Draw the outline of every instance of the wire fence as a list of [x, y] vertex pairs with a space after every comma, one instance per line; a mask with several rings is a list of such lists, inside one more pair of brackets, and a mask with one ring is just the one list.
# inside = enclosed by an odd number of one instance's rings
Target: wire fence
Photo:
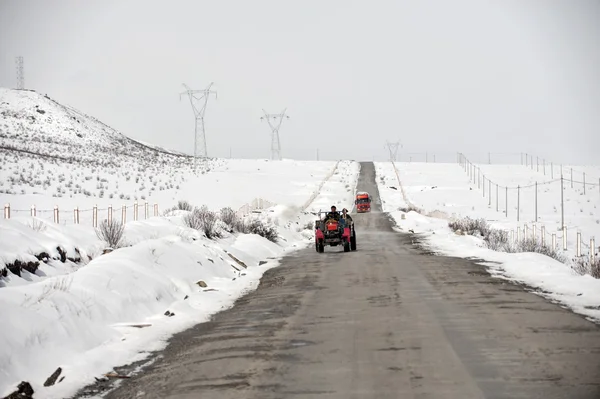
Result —
[[549, 161], [543, 158], [526, 153], [521, 153], [521, 165], [540, 173], [553, 179], [560, 176], [567, 176], [566, 179], [572, 188], [578, 184], [582, 185], [585, 194], [588, 187], [598, 187], [598, 191], [600, 192], [600, 169], [598, 170], [598, 174], [590, 174], [567, 165], [559, 164]]
[[[160, 217], [159, 204], [140, 203], [136, 201], [133, 204], [114, 207], [110, 205], [103, 208], [96, 206], [89, 208], [82, 209], [78, 207], [72, 209], [59, 208], [58, 204], [52, 209], [39, 209], [36, 205], [32, 205], [29, 209], [14, 209], [9, 202], [4, 205], [3, 215], [4, 219], [10, 219], [13, 217], [18, 217], [27, 216], [41, 219], [64, 225], [71, 224], [77, 225], [80, 224], [92, 225], [94, 228], [98, 227], [98, 223], [104, 220], [111, 224], [114, 221], [118, 221], [122, 224], [133, 221], [145, 220], [154, 217]], [[241, 206], [236, 213], [240, 216], [245, 216], [253, 212], [270, 208], [277, 204], [262, 198], [255, 198], [254, 200]]]
[[[480, 167], [473, 163], [463, 154], [459, 153], [457, 157], [457, 161], [467, 174], [471, 183], [476, 184], [483, 197], [488, 199], [488, 206], [494, 207], [497, 212], [503, 213], [506, 218], [515, 218], [517, 222], [526, 222], [522, 229], [518, 227], [516, 231], [510, 231], [511, 236], [516, 240], [521, 239], [521, 232], [525, 238], [530, 230], [533, 238], [539, 237], [541, 245], [550, 246], [554, 249], [558, 248], [557, 241], [562, 241], [562, 248], [565, 252], [569, 248], [568, 231], [576, 230], [575, 250], [576, 256], [581, 256], [583, 248], [587, 248], [592, 259], [596, 251], [593, 236], [586, 240], [582, 240], [581, 226], [575, 225], [566, 225], [565, 220], [565, 203], [564, 192], [568, 185], [574, 188], [581, 188], [584, 195], [592, 190], [597, 190], [600, 195], [600, 181], [596, 183], [567, 179], [562, 175], [551, 179], [524, 185], [510, 186], [500, 184], [489, 179], [483, 172]], [[552, 196], [550, 200], [554, 212], [558, 213], [560, 208], [560, 222], [558, 233], [549, 233], [544, 225], [540, 224], [546, 217], [546, 214], [543, 218], [539, 208], [541, 196]], [[524, 212], [524, 206], [522, 202], [526, 195], [533, 196], [533, 207]], [[553, 192], [548, 189], [552, 186], [556, 187], [560, 186], [560, 193]], [[527, 159], [524, 164], [529, 167], [532, 158], [527, 154]], [[528, 219], [522, 220], [522, 213], [526, 213]], [[581, 215], [584, 209], [579, 209]], [[527, 223], [533, 223], [530, 228]]]

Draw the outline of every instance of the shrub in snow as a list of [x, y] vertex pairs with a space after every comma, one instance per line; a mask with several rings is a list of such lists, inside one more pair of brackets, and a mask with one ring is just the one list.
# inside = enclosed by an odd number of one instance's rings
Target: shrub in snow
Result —
[[123, 241], [124, 225], [120, 223], [113, 220], [109, 221], [105, 219], [105, 220], [101, 222], [99, 227], [95, 229], [97, 237], [101, 240], [105, 242], [109, 247], [114, 248], [118, 248], [123, 245]]
[[180, 210], [189, 211], [193, 211], [194, 208], [188, 201], [184, 200], [179, 200], [177, 204], [173, 209], [174, 210]]
[[583, 275], [588, 274], [597, 279], [600, 279], [600, 259], [597, 254], [595, 254], [594, 261], [590, 262], [589, 256], [582, 257], [573, 259], [572, 267], [578, 274]]
[[42, 232], [46, 230], [47, 229], [47, 225], [42, 221], [38, 220], [39, 219], [34, 218], [30, 224], [28, 222], [28, 226], [33, 230], [37, 232]]
[[238, 231], [245, 234], [256, 234], [261, 236], [273, 242], [278, 242], [278, 232], [275, 226], [270, 225], [265, 223], [258, 219], [253, 219], [248, 221], [246, 220], [240, 220], [236, 223], [235, 228]]
[[487, 247], [495, 251], [511, 252], [511, 245], [509, 241], [509, 237], [508, 232], [503, 230], [491, 229], [486, 237], [484, 237]]
[[567, 259], [564, 254], [549, 246], [543, 245], [534, 238], [529, 238], [518, 241], [514, 246], [514, 250], [508, 252], [522, 253], [523, 252], [532, 252], [537, 253], [548, 256], [562, 263], [566, 263]]
[[401, 211], [407, 213], [411, 211], [413, 211], [420, 214], [422, 213], [422, 210], [419, 208], [411, 204], [407, 207], [401, 207], [397, 209]]
[[235, 228], [236, 222], [238, 222], [238, 217], [236, 213], [232, 208], [228, 207], [224, 207], [219, 211], [220, 220], [224, 223], [231, 228]]
[[491, 230], [489, 225], [486, 220], [482, 218], [478, 219], [472, 219], [468, 217], [461, 219], [452, 221], [448, 223], [449, 228], [453, 231], [461, 231], [465, 234], [470, 235], [486, 237], [490, 234]]
[[200, 208], [194, 208], [191, 212], [184, 216], [184, 222], [186, 226], [203, 232], [207, 238], [220, 238], [220, 233], [217, 225], [218, 217], [216, 213], [209, 210], [205, 205]]

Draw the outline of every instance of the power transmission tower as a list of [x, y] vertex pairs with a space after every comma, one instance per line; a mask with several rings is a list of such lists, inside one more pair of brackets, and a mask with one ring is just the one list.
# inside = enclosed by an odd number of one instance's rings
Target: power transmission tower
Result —
[[390, 156], [390, 160], [391, 162], [396, 161], [397, 152], [399, 147], [402, 147], [399, 141], [397, 142], [392, 143], [388, 141], [386, 141], [386, 145], [389, 151]]
[[279, 134], [279, 130], [282, 124], [283, 119], [285, 118], [289, 119], [289, 116], [285, 115], [286, 109], [285, 109], [279, 114], [268, 114], [263, 108], [264, 115], [259, 119], [266, 120], [272, 132], [271, 147], [271, 158], [275, 160], [281, 160], [281, 148]]
[[187, 85], [183, 84], [186, 89], [185, 92], [180, 93], [180, 101], [183, 95], [188, 95], [193, 111], [195, 120], [194, 141], [194, 166], [196, 166], [198, 157], [205, 159], [208, 157], [205, 130], [204, 117], [208, 100], [211, 94], [215, 94], [215, 99], [217, 96], [217, 92], [212, 90], [211, 91], [212, 81], [207, 88], [202, 90], [192, 90]]
[[23, 90], [24, 88], [24, 78], [23, 61], [23, 57], [21, 56], [17, 56], [15, 62], [16, 60], [16, 67], [17, 85], [17, 89], [19, 90]]

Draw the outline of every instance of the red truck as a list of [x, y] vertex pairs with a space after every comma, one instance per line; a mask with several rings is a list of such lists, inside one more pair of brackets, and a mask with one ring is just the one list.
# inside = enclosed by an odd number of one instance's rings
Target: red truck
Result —
[[372, 200], [368, 192], [358, 192], [356, 195], [355, 204], [357, 213], [371, 212], [371, 202]]

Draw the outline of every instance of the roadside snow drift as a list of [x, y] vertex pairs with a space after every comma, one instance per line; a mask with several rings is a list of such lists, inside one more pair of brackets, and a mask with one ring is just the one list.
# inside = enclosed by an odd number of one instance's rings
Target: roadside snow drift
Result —
[[[188, 184], [177, 192], [176, 199], [185, 199], [198, 206], [207, 204], [212, 211], [228, 206], [237, 208], [258, 195], [277, 205], [238, 217], [248, 220], [259, 219], [263, 224], [278, 229], [277, 243], [255, 234], [240, 234], [220, 225], [221, 239], [208, 239], [199, 231], [185, 226], [184, 218], [188, 211], [174, 210], [163, 216], [126, 222], [124, 232], [126, 246], [102, 255], [106, 245], [98, 239], [91, 223], [71, 224], [56, 224], [47, 219], [13, 214], [10, 220], [0, 220], [0, 233], [11, 240], [0, 242], [0, 258], [5, 265], [18, 260], [23, 264], [38, 261], [40, 265], [33, 274], [23, 268], [19, 277], [7, 270], [0, 280], [0, 305], [3, 310], [3, 327], [0, 331], [0, 396], [13, 392], [20, 381], [31, 382], [37, 398], [66, 398], [114, 367], [145, 358], [150, 352], [163, 348], [172, 334], [209, 319], [210, 315], [231, 306], [243, 293], [256, 288], [263, 273], [278, 264], [280, 258], [287, 253], [313, 243], [313, 211], [332, 205], [352, 206], [359, 164], [352, 162], [301, 162], [288, 160], [279, 162], [255, 161], [223, 161], [222, 167], [200, 176], [189, 176]], [[68, 200], [38, 195], [36, 203], [67, 203], [66, 207], [73, 206]], [[44, 382], [59, 366], [63, 369], [55, 386], [43, 387]], [[11, 194], [11, 201], [25, 207], [29, 198]], [[37, 255], [42, 253], [48, 256], [40, 261]], [[174, 200], [162, 209], [174, 205]]]

